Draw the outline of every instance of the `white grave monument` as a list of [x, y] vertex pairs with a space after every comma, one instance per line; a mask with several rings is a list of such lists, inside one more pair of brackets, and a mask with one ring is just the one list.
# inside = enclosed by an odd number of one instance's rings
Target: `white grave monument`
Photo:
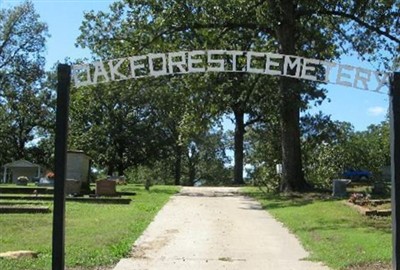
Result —
[[78, 193], [88, 191], [89, 187], [89, 179], [90, 161], [90, 157], [86, 155], [83, 151], [77, 150], [72, 151], [68, 151], [67, 154], [66, 182], [66, 193]]

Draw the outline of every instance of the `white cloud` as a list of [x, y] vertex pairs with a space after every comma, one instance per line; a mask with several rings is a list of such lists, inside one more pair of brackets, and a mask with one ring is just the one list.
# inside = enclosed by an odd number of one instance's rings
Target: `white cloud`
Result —
[[372, 107], [368, 108], [368, 114], [372, 116], [382, 116], [386, 114], [387, 113], [387, 109], [383, 107], [379, 106], [374, 106], [376, 107]]

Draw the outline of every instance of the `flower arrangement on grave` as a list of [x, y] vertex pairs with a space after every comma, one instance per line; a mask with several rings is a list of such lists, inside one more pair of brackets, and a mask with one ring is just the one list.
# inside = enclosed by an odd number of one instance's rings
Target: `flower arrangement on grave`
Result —
[[19, 176], [17, 179], [17, 184], [20, 185], [27, 185], [29, 181], [29, 178], [25, 176]]
[[370, 204], [370, 200], [371, 196], [368, 194], [365, 195], [361, 193], [352, 193], [348, 201], [354, 204], [356, 204], [362, 206], [368, 205]]

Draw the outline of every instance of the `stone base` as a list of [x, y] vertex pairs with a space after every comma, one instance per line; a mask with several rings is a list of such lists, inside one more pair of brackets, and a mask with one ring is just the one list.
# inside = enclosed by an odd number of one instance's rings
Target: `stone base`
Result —
[[81, 191], [81, 186], [82, 182], [78, 180], [72, 179], [66, 179], [65, 186], [65, 193], [68, 194], [79, 194]]
[[50, 207], [44, 207], [38, 206], [34, 207], [30, 206], [4, 206], [0, 205], [0, 213], [3, 214], [14, 214], [21, 213], [30, 214], [45, 213], [49, 213], [52, 211], [48, 208]]
[[32, 251], [22, 250], [20, 251], [12, 251], [8, 252], [0, 253], [0, 258], [16, 259], [23, 258], [37, 258], [38, 254], [39, 253]]
[[377, 216], [386, 217], [391, 215], [391, 209], [381, 210], [371, 210], [365, 207], [351, 203], [352, 202], [345, 202], [345, 204], [353, 208], [359, 212], [360, 214], [371, 217], [372, 216]]

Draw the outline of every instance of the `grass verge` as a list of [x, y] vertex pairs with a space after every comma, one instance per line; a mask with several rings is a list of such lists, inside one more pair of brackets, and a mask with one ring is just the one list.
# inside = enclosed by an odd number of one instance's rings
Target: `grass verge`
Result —
[[244, 193], [258, 200], [264, 208], [296, 235], [305, 248], [310, 252], [309, 260], [320, 261], [332, 269], [391, 269], [390, 264], [392, 251], [391, 236], [391, 218], [371, 218], [362, 216], [357, 212], [344, 204], [342, 200], [334, 200], [319, 194], [300, 194], [288, 196], [266, 195], [256, 188], [244, 188]]
[[[68, 269], [88, 269], [112, 265], [130, 252], [132, 244], [142, 233], [157, 213], [173, 194], [178, 191], [178, 187], [168, 186], [154, 186], [149, 193], [142, 186], [129, 185], [117, 187], [121, 191], [133, 191], [138, 195], [129, 197], [133, 199], [130, 205], [91, 204], [75, 202], [67, 202], [66, 209], [66, 265]], [[0, 219], [0, 252], [20, 250], [30, 250], [39, 252], [39, 257], [35, 259], [20, 259], [16, 260], [0, 259], [0, 269], [5, 270], [34, 269], [51, 269], [52, 214], [1, 214]], [[44, 202], [43, 204], [52, 207], [52, 202]]]

